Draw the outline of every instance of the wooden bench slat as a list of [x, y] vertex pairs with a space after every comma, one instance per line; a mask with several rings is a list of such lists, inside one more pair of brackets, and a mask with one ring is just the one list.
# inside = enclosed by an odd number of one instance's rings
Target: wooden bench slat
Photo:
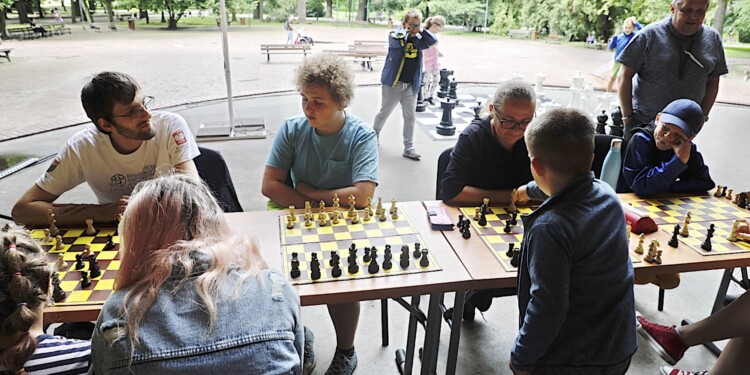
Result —
[[297, 54], [301, 53], [306, 57], [307, 52], [311, 50], [311, 46], [306, 44], [264, 44], [260, 46], [261, 50], [261, 54], [267, 54], [267, 62], [270, 62], [270, 54], [282, 53]]

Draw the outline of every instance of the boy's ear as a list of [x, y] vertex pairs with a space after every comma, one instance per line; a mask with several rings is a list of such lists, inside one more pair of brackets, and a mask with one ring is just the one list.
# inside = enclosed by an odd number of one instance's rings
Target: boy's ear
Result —
[[545, 175], [546, 169], [544, 165], [541, 161], [541, 160], [537, 158], [532, 156], [530, 160], [531, 162], [531, 166], [533, 169], [536, 175], [541, 177]]

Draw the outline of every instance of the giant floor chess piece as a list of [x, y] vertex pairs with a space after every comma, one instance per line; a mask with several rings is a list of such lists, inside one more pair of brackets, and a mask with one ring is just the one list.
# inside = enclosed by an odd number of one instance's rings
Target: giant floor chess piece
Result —
[[436, 131], [439, 135], [450, 136], [455, 134], [457, 128], [453, 125], [452, 116], [452, 111], [456, 106], [457, 102], [450, 99], [451, 98], [447, 98], [439, 103], [443, 111], [442, 118], [440, 122], [436, 127]]
[[622, 114], [621, 110], [618, 105], [611, 113], [612, 120], [612, 124], [610, 126], [610, 132], [609, 134], [614, 136], [623, 137], [624, 135], [624, 127], [622, 118]]
[[595, 132], [598, 134], [606, 134], [606, 127], [608, 119], [608, 115], [607, 115], [605, 110], [602, 110], [601, 113], [595, 118], [597, 119], [596, 128]]
[[440, 77], [439, 86], [440, 88], [437, 94], [438, 98], [445, 98], [449, 96], [450, 76], [453, 75], [454, 71], [450, 70], [444, 68], [440, 70]]
[[416, 112], [425, 112], [427, 103], [424, 99], [424, 94], [423, 92], [425, 88], [425, 83], [424, 79], [423, 79], [420, 86], [420, 91], [419, 89], [418, 94], [416, 108]]
[[450, 87], [449, 92], [449, 98], [457, 102], [458, 102], [457, 93], [457, 84], [458, 84], [455, 80], [455, 78], [453, 78], [450, 83], [449, 86]]
[[470, 108], [473, 110], [474, 114], [474, 119], [472, 120], [480, 120], [480, 114], [482, 110], [482, 103], [481, 101], [477, 101], [477, 105]]

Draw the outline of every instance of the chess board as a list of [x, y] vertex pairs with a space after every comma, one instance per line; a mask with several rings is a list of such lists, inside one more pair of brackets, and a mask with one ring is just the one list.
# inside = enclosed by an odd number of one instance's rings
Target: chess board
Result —
[[[694, 197], [656, 199], [644, 199], [629, 201], [627, 203], [636, 208], [649, 214], [658, 225], [669, 224], [682, 224], [688, 211], [691, 213], [691, 223], [704, 222], [710, 222], [724, 220], [731, 220], [739, 218], [750, 218], [750, 212], [741, 209], [733, 205], [731, 201], [724, 198], [718, 198], [710, 196], [696, 196]], [[671, 234], [672, 228], [669, 228]]]
[[[287, 215], [279, 216], [282, 250], [282, 262], [285, 275], [293, 285], [390, 276], [442, 270], [440, 266], [404, 213], [400, 211], [395, 221], [388, 212], [385, 221], [380, 221], [375, 215], [365, 222], [363, 210], [358, 210], [359, 224], [352, 224], [345, 211], [341, 211], [343, 216], [336, 225], [329, 220], [325, 226], [319, 226], [317, 220], [312, 221], [310, 227], [304, 225], [304, 214], [297, 214], [294, 228], [287, 229]], [[372, 275], [368, 271], [369, 262], [364, 261], [364, 247], [377, 247], [377, 262], [380, 266], [380, 270]], [[359, 271], [353, 274], [348, 272], [349, 247], [354, 243], [357, 248]], [[428, 250], [429, 265], [425, 267], [420, 266], [419, 259], [412, 256], [415, 243], [419, 243], [422, 248]], [[321, 267], [321, 278], [313, 281], [310, 274], [310, 261], [313, 253], [316, 253]], [[332, 267], [329, 262], [332, 252], [337, 252], [340, 258], [341, 276], [336, 278], [331, 275]], [[391, 245], [393, 267], [389, 271], [382, 268], [385, 245]], [[405, 269], [400, 266], [401, 245], [408, 245], [410, 252], [409, 266]], [[292, 253], [298, 253], [300, 277], [294, 278], [290, 276]], [[319, 213], [313, 213], [316, 220]]]
[[[31, 229], [31, 236], [38, 241], [42, 248], [47, 252], [49, 262], [56, 264], [58, 260], [58, 254], [63, 253], [67, 267], [58, 270], [61, 288], [66, 292], [67, 296], [65, 300], [55, 303], [60, 306], [102, 304], [113, 291], [115, 277], [120, 266], [119, 239], [116, 233], [116, 228], [98, 228], [95, 235], [86, 235], [83, 229], [59, 229], [63, 240], [64, 248], [59, 250], [55, 249], [55, 241], [44, 242], [44, 229]], [[82, 288], [80, 284], [81, 276], [80, 271], [89, 271], [89, 263], [84, 260], [84, 268], [75, 270], [75, 255], [83, 252], [85, 244], [90, 244], [92, 252], [96, 254], [101, 273], [99, 277], [91, 278], [91, 285], [87, 288]], [[107, 235], [113, 235], [113, 241], [116, 245], [113, 249], [103, 250], [107, 240]]]
[[[475, 209], [470, 207], [460, 208], [462, 214], [471, 220], [471, 224], [506, 272], [517, 272], [517, 268], [511, 265], [512, 256], [508, 256], [507, 253], [512, 243], [514, 249], [519, 249], [523, 240], [523, 225], [520, 215], [532, 212], [537, 207], [518, 207], [519, 216], [517, 218], [517, 225], [511, 227], [510, 233], [505, 233], [505, 221], [511, 218], [511, 214], [503, 207], [489, 207], [489, 213], [485, 215], [487, 222], [487, 226], [480, 226], [474, 218]], [[634, 245], [631, 236], [630, 249], [630, 255], [632, 263], [637, 263], [641, 261], [636, 254], [632, 251], [637, 243], [637, 237]]]
[[434, 97], [435, 105], [426, 104], [426, 108], [424, 112], [415, 112], [416, 120], [419, 125], [423, 126], [433, 140], [442, 140], [457, 139], [459, 134], [471, 123], [475, 116], [474, 110], [471, 107], [477, 106], [479, 102], [484, 106], [489, 98], [486, 96], [477, 96], [469, 94], [458, 94], [457, 97], [459, 101], [458, 105], [452, 110], [452, 117], [453, 125], [456, 126], [456, 134], [449, 136], [437, 134], [435, 128], [440, 122], [442, 118], [443, 112], [437, 97]]
[[[730, 233], [734, 220], [720, 220], [722, 221], [704, 222], [692, 222], [688, 225], [689, 231], [689, 237], [678, 236], [679, 241], [701, 254], [705, 256], [733, 254], [750, 252], [750, 243], [740, 240], [733, 242], [727, 239]], [[711, 224], [714, 224], [715, 231], [711, 240], [712, 246], [712, 251], [704, 251], [701, 247], [707, 236], [707, 232]], [[664, 227], [662, 230], [672, 235], [674, 228], [670, 228]], [[667, 246], [667, 244], [661, 244], [661, 246]]]

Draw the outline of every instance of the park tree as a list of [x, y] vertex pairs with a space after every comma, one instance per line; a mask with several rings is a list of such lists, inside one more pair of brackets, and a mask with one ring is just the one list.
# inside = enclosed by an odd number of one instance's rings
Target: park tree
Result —
[[727, 6], [727, 0], [718, 0], [714, 14], [713, 24], [713, 28], [715, 28], [721, 36], [723, 30], [724, 22], [726, 14]]
[[361, 21], [367, 21], [368, 17], [367, 10], [368, 12], [368, 0], [359, 0], [358, 9], [356, 20]]
[[474, 26], [483, 23], [485, 10], [485, 1], [481, 0], [434, 0], [429, 2], [431, 15], [443, 15], [449, 24], [458, 25], [463, 25], [470, 29]]
[[0, 39], [8, 39], [6, 28], [6, 23], [7, 13], [14, 1], [10, 0], [0, 0]]

